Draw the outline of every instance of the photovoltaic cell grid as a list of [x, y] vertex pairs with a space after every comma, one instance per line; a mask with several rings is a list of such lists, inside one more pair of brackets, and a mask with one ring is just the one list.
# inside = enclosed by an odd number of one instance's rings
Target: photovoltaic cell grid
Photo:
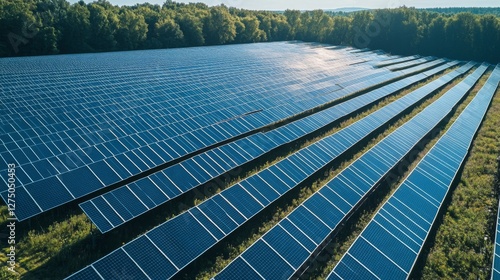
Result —
[[[391, 72], [385, 69], [374, 69], [369, 65], [352, 65], [346, 70], [349, 53], [342, 51], [329, 51], [329, 58], [339, 58], [336, 64], [332, 66], [303, 45], [278, 43], [250, 46], [245, 45], [190, 49], [100, 54], [98, 60], [88, 55], [78, 55], [52, 58], [50, 66], [44, 57], [31, 60], [20, 58], [2, 59], [2, 89], [1, 130], [0, 138], [4, 144], [0, 153], [3, 164], [15, 162], [18, 166], [17, 174], [19, 184], [16, 193], [20, 202], [17, 213], [18, 220], [25, 219], [193, 152], [297, 114], [351, 93], [355, 90], [396, 78], [408, 72]], [[123, 64], [122, 68], [113, 69], [117, 61]], [[1, 169], [0, 175], [5, 175], [6, 169]], [[71, 60], [67, 64], [59, 59]], [[5, 200], [5, 189], [1, 194]], [[330, 76], [338, 77], [331, 81]]]
[[[500, 68], [498, 65], [487, 82], [453, 124], [431, 149], [378, 212], [355, 241], [328, 277], [330, 279], [404, 279], [408, 278], [425, 242], [443, 202], [449, 191], [450, 187], [467, 155], [474, 137], [485, 115], [500, 80]], [[472, 82], [466, 86], [472, 86]]]
[[[229, 137], [231, 133], [244, 130], [248, 123], [244, 122], [235, 127], [228, 122], [218, 131], [228, 131], [225, 135], [216, 135], [197, 134], [198, 138], [192, 139], [179, 138], [162, 142], [157, 141], [183, 133], [208, 119], [201, 107], [197, 112], [195, 102], [200, 102], [196, 97], [201, 98], [216, 111], [217, 116], [213, 118], [213, 122], [231, 118], [245, 112], [223, 113], [230, 104], [220, 104], [222, 100], [220, 90], [228, 92], [240, 101], [237, 108], [245, 108], [241, 101], [243, 94], [258, 96], [266, 91], [262, 88], [259, 93], [246, 91], [227, 85], [236, 81], [230, 80], [221, 85], [220, 76], [211, 77], [203, 76], [204, 79], [217, 78], [219, 83], [210, 80], [212, 88], [203, 87], [193, 90], [181, 88], [187, 83], [184, 74], [192, 79], [197, 78], [193, 73], [205, 74], [195, 67], [188, 68], [183, 71], [180, 65], [171, 69], [172, 77], [166, 76], [160, 71], [154, 78], [164, 83], [152, 83], [151, 78], [156, 72], [128, 76], [140, 80], [131, 84], [130, 79], [124, 88], [119, 86], [127, 81], [117, 77], [127, 76], [125, 70], [107, 78], [103, 73], [86, 73], [84, 81], [76, 80], [77, 84], [67, 80], [60, 82], [60, 75], [55, 82], [43, 74], [43, 80], [37, 81], [26, 94], [22, 94], [26, 88], [19, 85], [19, 77], [15, 79], [10, 75], [5, 74], [5, 88], [2, 88], [2, 101], [6, 104], [2, 121], [4, 149], [0, 154], [5, 162], [16, 162], [24, 172], [18, 172], [20, 182], [27, 185], [33, 181], [32, 188], [38, 189], [43, 185], [54, 184], [58, 190], [64, 190], [64, 196], [45, 204], [56, 205], [71, 197], [76, 197], [133, 175], [141, 169], [134, 165], [141, 163], [149, 168], [185, 154], [201, 145], [200, 140], [209, 143]], [[185, 117], [193, 123], [180, 125], [177, 129], [170, 127], [161, 131], [149, 128], [159, 126], [158, 120], [168, 124]], [[79, 176], [90, 178], [89, 184], [83, 186], [70, 184], [63, 179]], [[18, 104], [18, 100], [31, 101], [36, 97], [41, 105], [31, 108], [29, 103]], [[158, 93], [163, 94], [162, 100], [149, 100], [144, 96]], [[95, 132], [92, 140], [82, 136], [89, 127]], [[44, 120], [50, 120], [52, 115], [56, 116], [52, 124], [33, 125]], [[89, 113], [88, 117], [76, 116], [79, 110]], [[55, 178], [46, 178], [69, 172], [74, 166], [71, 176], [60, 175]], [[219, 100], [219, 104], [209, 104], [215, 95]], [[182, 104], [194, 109], [190, 111], [180, 110]], [[170, 70], [166, 65], [155, 65], [162, 70]], [[82, 90], [92, 94], [82, 99]], [[253, 91], [263, 84], [254, 83]], [[175, 78], [181, 85], [174, 84], [170, 79]], [[265, 85], [272, 88], [274, 79]], [[54, 96], [67, 102], [54, 101]], [[274, 72], [278, 81], [280, 71]], [[141, 63], [147, 59], [139, 55]], [[15, 71], [7, 64], [5, 69]], [[200, 69], [211, 73], [213, 69]], [[232, 69], [242, 75], [237, 67]], [[227, 72], [220, 68], [218, 74]], [[92, 74], [97, 76], [92, 84]], [[111, 88], [109, 82], [118, 84]], [[168, 63], [180, 64], [169, 59]], [[51, 84], [65, 83], [58, 87]], [[24, 73], [27, 80], [33, 78]], [[36, 90], [43, 91], [37, 97]], [[272, 101], [266, 100], [265, 104], [272, 104]], [[252, 69], [252, 63], [248, 63], [248, 68]], [[183, 116], [190, 113], [195, 117]], [[212, 67], [222, 67], [217, 63]], [[17, 82], [9, 82], [10, 77]], [[103, 174], [94, 174], [98, 170]], [[26, 192], [31, 193], [28, 186]], [[193, 82], [188, 85], [193, 88]], [[94, 101], [99, 96], [101, 100]], [[255, 75], [259, 76], [258, 69]], [[239, 93], [234, 95], [233, 90]]]
[[[215, 279], [230, 279], [242, 265], [260, 275], [265, 279], [288, 279], [310, 258], [317, 249], [345, 218], [376, 185], [399, 162], [429, 133], [448, 115], [470, 88], [463, 85], [473, 85], [481, 76], [488, 67], [482, 66], [462, 82], [449, 91], [443, 96], [385, 138], [355, 161], [298, 207], [283, 220], [270, 230], [225, 268]], [[419, 100], [423, 94], [427, 95], [434, 90], [448, 83], [462, 73], [471, 68], [475, 64], [468, 64], [458, 71], [450, 73], [442, 78], [430, 83], [395, 102], [405, 103], [412, 99]], [[258, 254], [258, 258], [251, 257]]]
[[[353, 146], [362, 139], [378, 128], [384, 125], [420, 99], [429, 94], [420, 94], [419, 98], [406, 96], [344, 129], [313, 144], [297, 152], [283, 160], [227, 189], [198, 205], [166, 222], [94, 263], [90, 267], [100, 274], [112, 271], [131, 270], [137, 271], [139, 267], [134, 260], [146, 254], [150, 259], [167, 260], [175, 269], [165, 272], [164, 277], [169, 278], [183, 268], [274, 201]], [[125, 247], [136, 242], [146, 242], [150, 242], [149, 246], [156, 249], [149, 251], [131, 251], [124, 255], [123, 251]], [[129, 275], [140, 279], [150, 277], [156, 270], [147, 271], [141, 266], [143, 274], [130, 271]], [[81, 273], [87, 273], [88, 267], [67, 278], [78, 279]], [[304, 224], [304, 228], [314, 229], [314, 224]], [[463, 73], [464, 67], [457, 71]], [[302, 221], [294, 221], [298, 224]]]
[[415, 66], [413, 65], [421, 64], [433, 59], [432, 57], [425, 57], [427, 58], [422, 58], [405, 62], [400, 63], [388, 66], [386, 68], [392, 71], [394, 71], [408, 67]]
[[387, 66], [398, 63], [408, 62], [412, 60], [415, 60], [420, 58], [420, 56], [405, 56], [407, 57], [402, 57], [390, 59], [385, 60], [375, 65], [377, 67], [382, 67]]
[[404, 88], [457, 64], [459, 62], [451, 62], [423, 73], [406, 78], [382, 87], [332, 107], [268, 132], [255, 134], [196, 156], [131, 184], [122, 187], [83, 203], [80, 206], [101, 232], [106, 232], [169, 200], [206, 182], [234, 168], [250, 161], [283, 144], [291, 142], [317, 130], [357, 110]]

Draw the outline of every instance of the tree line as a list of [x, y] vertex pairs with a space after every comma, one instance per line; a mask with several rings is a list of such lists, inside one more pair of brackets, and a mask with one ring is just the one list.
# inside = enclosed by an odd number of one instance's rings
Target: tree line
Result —
[[49, 54], [168, 48], [239, 43], [297, 40], [352, 46], [360, 48], [382, 49], [387, 52], [406, 55], [413, 54], [431, 55], [456, 59], [486, 61], [494, 63], [500, 62], [500, 18], [494, 15], [480, 15], [469, 13], [448, 14], [403, 7], [396, 9], [369, 10], [351, 13], [332, 14], [319, 10], [309, 11], [287, 10], [281, 13], [265, 11], [254, 11], [227, 7], [223, 5], [211, 7], [201, 3], [178, 3], [168, 0], [163, 5], [141, 4], [130, 6], [116, 6], [104, 0], [88, 3], [81, 1], [72, 5], [65, 0], [0, 0], [0, 56], [45, 55]]
[[469, 12], [475, 14], [484, 15], [488, 14], [493, 15], [500, 16], [500, 7], [491, 7], [487, 8], [483, 7], [451, 7], [447, 8], [426, 8], [422, 10], [424, 10], [434, 12], [451, 14], [455, 14], [465, 12]]

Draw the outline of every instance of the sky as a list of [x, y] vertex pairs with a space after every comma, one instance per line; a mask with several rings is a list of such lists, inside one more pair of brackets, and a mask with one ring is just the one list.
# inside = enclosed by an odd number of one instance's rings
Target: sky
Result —
[[[500, 7], [500, 0], [484, 0], [480, 1], [464, 0], [374, 0], [346, 0], [342, 1], [314, 0], [192, 0], [184, 1], [178, 0], [174, 2], [202, 2], [212, 6], [218, 5], [222, 3], [228, 6], [256, 10], [275, 10], [296, 9], [301, 10], [324, 9], [332, 9], [350, 7], [375, 8], [391, 8], [403, 6], [422, 8], [435, 7]], [[166, 0], [107, 0], [116, 5], [132, 5], [138, 3], [148, 2], [154, 4], [162, 4]], [[85, 2], [92, 2], [92, 0], [85, 0]], [[77, 0], [71, 1], [76, 2]]]

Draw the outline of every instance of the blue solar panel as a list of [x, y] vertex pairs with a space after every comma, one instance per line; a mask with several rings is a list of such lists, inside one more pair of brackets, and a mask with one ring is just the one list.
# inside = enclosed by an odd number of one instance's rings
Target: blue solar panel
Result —
[[[302, 259], [307, 256], [310, 252], [281, 227], [274, 227], [266, 236], [263, 240], [268, 244], [277, 244], [274, 246], [270, 246], [281, 256], [283, 256], [296, 270], [302, 263]], [[284, 242], [280, 243], [274, 242], [277, 240], [283, 240]]]
[[245, 216], [246, 219], [248, 219], [254, 215], [262, 208], [262, 204], [261, 204], [240, 186], [236, 185], [225, 192], [221, 195], [227, 200], [230, 201], [232, 206], [236, 208], [241, 214]]
[[[458, 104], [459, 98], [456, 93], [451, 90], [440, 98], [456, 101], [454, 102], [432, 104], [412, 119], [396, 130], [359, 158], [298, 207], [275, 227], [290, 227], [290, 221], [301, 231], [295, 230], [292, 234], [304, 240], [304, 235], [316, 244], [308, 249], [312, 252], [339, 226], [341, 222], [360, 202], [386, 173], [409, 153], [414, 145], [423, 137], [438, 125], [441, 120]], [[369, 264], [358, 265], [359, 259], [345, 258], [351, 262], [341, 265], [342, 270], [331, 277], [337, 278], [342, 277], [348, 272], [352, 275], [345, 279], [365, 279], [359, 277], [376, 278], [376, 274], [398, 279], [406, 274], [399, 267], [409, 267], [412, 263], [402, 261], [395, 263], [388, 259], [382, 259], [380, 253], [369, 251], [370, 246], [388, 246], [392, 248], [386, 254], [391, 256], [403, 252], [416, 255], [411, 246], [384, 239], [378, 239], [379, 228], [373, 228], [371, 234], [373, 243], [362, 244], [355, 249], [361, 254], [360, 258], [376, 258]], [[378, 166], [380, 171], [376, 172], [363, 160], [367, 158], [378, 162], [377, 155], [370, 155], [374, 151], [378, 151], [377, 147], [388, 142], [401, 147], [401, 154], [399, 158], [392, 156], [386, 159], [387, 164]], [[424, 130], [420, 130], [410, 138], [400, 137], [400, 131], [404, 131], [418, 122], [421, 116], [436, 115], [432, 122], [428, 122]], [[285, 238], [268, 240], [271, 230], [245, 251], [257, 253], [259, 249], [255, 244], [266, 239], [269, 246], [278, 248], [289, 243]], [[308, 252], [300, 258], [296, 255], [291, 256], [284, 254], [280, 255], [286, 260], [293, 261], [295, 269], [289, 272], [284, 278], [290, 278], [298, 268], [310, 258], [312, 254]], [[412, 99], [412, 94], [421, 96], [421, 88], [381, 109], [391, 111], [391, 104], [403, 111], [399, 104], [404, 102], [405, 106], [411, 106], [412, 103], [406, 103], [405, 100]], [[430, 82], [437, 89], [460, 75], [458, 70], [447, 75], [447, 80]], [[487, 68], [481, 67], [477, 72], [465, 81], [481, 78], [477, 73], [483, 73]], [[262, 259], [254, 262], [246, 261], [250, 266], [254, 268], [262, 264]], [[223, 273], [231, 273], [236, 267], [231, 264], [224, 268]], [[468, 88], [464, 88], [463, 83], [454, 88], [460, 88], [462, 96], [466, 95]], [[402, 209], [406, 207], [400, 203], [394, 209]], [[425, 87], [429, 95], [433, 91], [431, 87]], [[385, 114], [386, 119], [391, 118], [391, 114]], [[357, 268], [350, 273], [349, 267]], [[412, 219], [415, 215], [410, 214], [406, 215]], [[471, 68], [473, 63], [463, 67]], [[392, 221], [392, 216], [384, 222]], [[395, 266], [400, 271], [393, 271]], [[235, 259], [243, 258], [243, 254]], [[372, 114], [378, 117], [382, 114]], [[390, 149], [391, 145], [384, 145]], [[411, 239], [405, 236], [405, 240]], [[417, 102], [418, 98], [412, 101]], [[369, 119], [371, 115], [364, 119]], [[254, 269], [259, 273], [259, 269]], [[402, 213], [393, 213], [397, 215]], [[354, 260], [355, 266], [352, 266]]]
[[[209, 151], [165, 170], [163, 172], [169, 179], [166, 184], [172, 181], [177, 185], [182, 187], [184, 192], [208, 181], [215, 176], [220, 175], [232, 168], [262, 155], [265, 151], [258, 148], [261, 144], [266, 143], [269, 150], [277, 145], [272, 139], [277, 131], [287, 131], [283, 128], [291, 129], [292, 126], [298, 132], [288, 140], [294, 140], [305, 135], [305, 131], [299, 127], [311, 127], [307, 124], [316, 118], [323, 117], [322, 121], [318, 123], [318, 128], [322, 127], [343, 116], [356, 110], [361, 106], [365, 106], [374, 100], [381, 98], [409, 85], [408, 78], [395, 83], [390, 87], [386, 86], [323, 111], [263, 134], [259, 133], [236, 141], [219, 149]], [[287, 176], [292, 176], [294, 181], [303, 180], [306, 175], [326, 164], [333, 155], [326, 154], [323, 147], [311, 145], [310, 149], [300, 151], [292, 159], [296, 166], [301, 166], [305, 172], [291, 173], [287, 171], [291, 163], [283, 162], [278, 165], [282, 170], [274, 166], [270, 168], [271, 174], [267, 170], [260, 174], [276, 191], [283, 195], [294, 183]], [[357, 139], [371, 131], [371, 127], [363, 122], [359, 122], [357, 127], [363, 128], [361, 134], [355, 130], [346, 130], [341, 133], [352, 139]], [[457, 63], [450, 63], [428, 71], [429, 74], [439, 72]], [[418, 74], [419, 78], [414, 81], [418, 81], [426, 77], [424, 74]], [[230, 159], [237, 162], [231, 165], [226, 164]], [[154, 200], [157, 205], [161, 204], [161, 199]], [[253, 150], [251, 148], [254, 142], [258, 143]], [[169, 194], [169, 198], [163, 201], [167, 201], [174, 197]], [[212, 167], [222, 166], [217, 170]], [[315, 131], [311, 128], [307, 133]], [[348, 135], [354, 133], [352, 137]], [[288, 175], [284, 175], [285, 171]]]
[[[43, 181], [43, 184], [35, 185], [26, 185], [26, 191], [30, 193], [31, 196], [41, 197], [44, 198], [38, 201], [38, 205], [43, 209], [49, 209], [57, 205], [62, 201], [71, 200], [73, 197], [71, 193], [67, 190], [58, 178], [52, 177]], [[47, 192], [47, 189], [54, 189], [56, 193], [51, 193]]]
[[109, 254], [109, 258], [99, 260], [92, 265], [96, 271], [98, 271], [100, 276], [106, 279], [123, 279], [127, 278], [136, 279], [148, 279], [146, 275], [141, 268], [140, 269], [122, 248], [121, 248]]
[[[300, 44], [274, 43], [254, 46], [223, 46], [210, 48], [97, 54], [93, 56], [77, 55], [43, 58], [14, 58], [5, 60], [1, 70], [2, 98], [7, 106], [0, 109], [0, 121], [6, 133], [4, 140], [16, 163], [31, 176], [24, 178], [26, 184], [40, 184], [50, 177], [58, 177], [76, 199], [208, 146], [254, 130], [324, 104], [362, 89], [400, 77], [408, 72], [392, 72], [383, 68], [375, 69], [367, 65], [348, 65], [353, 55], [342, 50], [325, 53], [307, 53], [309, 46]], [[235, 144], [236, 150], [228, 153], [239, 163], [250, 160], [261, 153], [250, 145], [243, 147]], [[290, 61], [315, 63], [315, 67], [307, 67], [290, 70]], [[252, 57], [252, 64], [246, 59], [240, 59], [245, 50], [262, 54]], [[37, 210], [30, 214], [29, 209], [19, 213], [18, 219], [23, 220], [41, 212]], [[342, 57], [334, 65], [322, 60], [329, 56]], [[406, 71], [413, 73], [424, 70], [420, 65]], [[89, 175], [90, 179], [83, 185], [79, 183], [79, 178]], [[302, 78], [308, 79], [312, 86], [300, 86]], [[368, 55], [366, 61], [379, 61], [376, 55]], [[306, 133], [302, 125], [294, 125], [298, 132]], [[95, 179], [85, 168], [90, 168], [99, 180]], [[57, 166], [47, 165], [47, 161], [57, 162]], [[46, 199], [33, 195], [35, 201]], [[61, 200], [54, 207], [70, 201]], [[430, 67], [443, 63], [436, 60]], [[25, 102], [19, 100], [35, 101], [35, 105]], [[30, 151], [23, 143], [29, 143]], [[31, 80], [27, 86], [24, 80]], [[164, 56], [169, 59], [157, 59]]]
[[176, 268], [150, 240], [147, 237], [143, 236], [127, 244], [123, 249], [134, 261], [143, 271], [147, 272], [148, 277], [151, 279], [159, 279], [164, 278], [168, 275], [174, 275]]
[[224, 233], [221, 228], [220, 228], [213, 222], [209, 219], [208, 215], [207, 215], [199, 210], [199, 208], [195, 207], [189, 210], [189, 211], [197, 221], [205, 227], [216, 239], [220, 239], [224, 237]]
[[212, 200], [208, 200], [197, 207], [208, 217], [208, 219], [211, 221], [226, 234], [231, 232], [238, 226], [237, 222], [232, 219], [216, 202]]
[[[112, 194], [108, 194], [103, 196], [103, 198], [110, 206], [113, 209], [118, 213], [123, 220], [129, 219], [133, 217], [132, 213], [130, 213], [120, 201]], [[104, 210], [100, 209], [98, 209], [102, 212]], [[89, 201], [85, 202], [89, 204]]]
[[[367, 270], [372, 274], [380, 279], [403, 279], [409, 276], [426, 240], [430, 230], [455, 178], [468, 152], [474, 136], [485, 115], [500, 80], [500, 67], [497, 67], [486, 83], [451, 126], [419, 163], [416, 167], [377, 213], [356, 240], [331, 273], [328, 279], [351, 279], [358, 276], [358, 271]], [[488, 66], [482, 65], [462, 82], [447, 93], [455, 100], [460, 100], [460, 91], [469, 90], [486, 70]], [[354, 258], [360, 265], [355, 271], [346, 270]], [[440, 152], [440, 147], [451, 147], [454, 152], [449, 154]], [[454, 158], [451, 162], [446, 158]]]
[[[165, 226], [159, 227], [148, 233], [147, 236], [170, 260], [176, 267], [183, 267], [191, 261], [193, 257], [197, 256], [203, 252], [216, 240], [190, 213], [185, 216], [179, 216], [171, 220], [172, 222]], [[195, 239], [190, 238], [192, 234], [196, 234], [199, 238]], [[169, 274], [164, 276], [168, 278]]]
[[101, 279], [99, 275], [92, 266], [89, 266], [72, 275], [72, 278], [76, 280], [80, 280], [97, 279]]
[[[224, 193], [232, 189], [230, 188], [198, 205], [198, 207], [212, 223], [222, 230], [226, 236], [247, 220], [241, 213], [230, 204], [231, 197], [223, 198]], [[290, 234], [298, 234], [297, 240], [300, 240], [301, 244], [311, 252], [323, 239], [313, 233], [324, 235], [332, 230], [330, 227], [320, 221], [315, 215], [302, 206], [302, 212], [296, 212], [297, 217], [294, 216], [287, 220], [289, 224], [284, 224], [283, 228]], [[204, 227], [204, 231], [189, 230], [192, 226], [191, 217], [190, 213], [184, 213], [171, 220], [168, 221], [146, 235], [156, 234], [159, 229], [165, 230], [176, 225], [176, 227], [184, 227], [183, 232], [177, 234], [183, 234], [197, 240], [200, 239], [209, 242], [202, 245], [196, 244], [192, 244], [186, 241], [182, 246], [186, 246], [184, 254], [180, 251], [164, 251], [167, 256], [171, 254], [183, 254], [182, 256], [176, 256], [169, 259], [182, 258], [183, 262], [178, 262], [179, 265], [188, 263], [190, 258], [193, 260], [198, 257], [192, 252], [202, 252], [217, 243], [217, 237], [210, 235], [213, 239], [209, 245], [210, 239], [206, 237], [209, 232]], [[287, 186], [294, 187], [303, 179], [311, 175], [306, 175], [304, 171], [300, 171], [300, 167], [295, 165], [290, 160], [286, 159], [268, 169], [273, 173], [277, 170], [281, 170], [283, 173], [277, 176], [287, 178], [287, 174], [291, 176], [295, 173], [295, 182], [288, 178], [285, 183]], [[270, 187], [265, 180], [265, 178], [260, 176], [261, 172], [247, 179], [243, 180], [241, 184], [236, 184], [248, 188], [250, 184], [255, 190], [265, 197], [264, 192], [258, 192], [264, 187]], [[287, 274], [294, 271], [295, 268], [284, 261], [285, 265], [281, 266], [281, 273]], [[164, 238], [159, 235], [155, 238], [161, 239], [162, 246], [157, 245], [163, 250], [169, 248]], [[332, 158], [348, 149], [345, 145], [343, 149], [337, 148], [335, 155], [331, 154]], [[324, 141], [320, 141], [309, 147], [317, 146], [324, 148]], [[399, 113], [394, 111], [385, 119], [388, 120]], [[264, 204], [260, 211], [266, 206], [265, 201], [261, 198], [259, 202]], [[324, 139], [334, 139], [335, 134]], [[271, 275], [275, 275], [273, 271], [266, 271]], [[269, 258], [274, 259], [274, 255], [270, 253]], [[184, 221], [185, 226], [179, 224], [180, 221]], [[244, 185], [244, 181], [248, 181], [249, 185]], [[387, 106], [386, 110], [390, 110], [391, 106]], [[298, 171], [302, 175], [296, 176]], [[197, 246], [193, 249], [189, 246]], [[278, 195], [276, 192], [270, 194]], [[455, 76], [451, 75], [450, 80]], [[270, 202], [276, 199], [269, 199]], [[303, 157], [302, 161], [307, 160]], [[466, 67], [472, 67], [472, 64]], [[316, 156], [312, 153], [310, 156]], [[303, 156], [307, 156], [306, 152]]]
[[288, 263], [277, 253], [271, 248], [263, 241], [259, 240], [255, 245], [258, 249], [258, 251], [247, 251], [243, 254], [242, 258], [248, 262], [257, 264], [256, 266], [252, 266], [252, 268], [258, 271], [261, 276], [265, 279], [283, 279], [293, 271], [293, 267]]
[[346, 213], [343, 212], [322, 196], [318, 195], [305, 202], [304, 206], [313, 213], [330, 228], [333, 228], [342, 220]]
[[220, 279], [225, 279], [229, 280], [238, 279], [247, 280], [264, 279], [266, 279], [261, 276], [255, 272], [255, 270], [248, 265], [243, 259], [238, 259], [238, 261], [235, 261], [234, 265], [237, 269], [233, 271], [226, 271], [219, 274]]

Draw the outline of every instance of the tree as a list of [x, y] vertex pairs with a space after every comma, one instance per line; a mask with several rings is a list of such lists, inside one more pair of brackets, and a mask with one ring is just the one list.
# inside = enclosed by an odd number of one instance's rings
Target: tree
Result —
[[210, 9], [210, 13], [205, 20], [204, 28], [205, 42], [211, 45], [216, 45], [229, 43], [235, 40], [236, 34], [236, 30], [235, 21], [225, 6], [218, 6]]
[[[273, 40], [272, 27], [272, 21], [271, 16], [267, 13], [258, 13], [257, 15], [258, 23], [258, 27], [259, 29], [264, 31], [265, 39], [263, 40]], [[251, 15], [246, 15], [252, 17], [254, 17]]]
[[130, 50], [137, 49], [139, 45], [143, 43], [147, 36], [148, 27], [143, 16], [139, 14], [138, 15], [133, 12], [128, 10], [124, 10], [119, 16], [119, 27], [117, 31], [115, 36], [119, 49], [124, 50]]
[[[461, 8], [437, 9], [445, 14], [408, 8], [372, 10], [349, 13], [327, 13], [321, 10], [302, 12], [295, 10], [287, 10], [283, 13], [229, 8], [223, 5], [210, 7], [202, 3], [178, 3], [168, 0], [162, 5], [145, 3], [132, 6], [113, 6], [108, 0], [98, 0], [86, 5], [82, 0], [72, 5], [66, 0], [0, 0], [0, 35], [0, 56], [36, 55], [62, 53], [143, 49], [227, 44], [233, 42], [244, 43], [295, 39], [353, 46], [360, 48], [377, 48], [396, 54], [422, 54], [447, 57], [455, 59], [486, 61], [493, 63], [500, 63], [500, 19], [492, 15], [476, 15], [490, 13], [498, 14], [498, 9], [467, 9]], [[468, 10], [478, 14], [462, 13]]]
[[297, 10], [291, 10], [287, 9], [284, 13], [284, 15], [290, 27], [290, 37], [295, 39], [298, 31], [300, 30], [301, 26], [301, 22], [300, 18], [301, 12]]
[[59, 52], [57, 41], [58, 41], [58, 36], [59, 32], [53, 27], [43, 27], [38, 30], [36, 35], [31, 43], [29, 47], [29, 54], [33, 55], [37, 55], [56, 54]]
[[354, 14], [351, 23], [351, 34], [348, 36], [353, 39], [351, 43], [355, 47], [359, 48], [363, 48], [370, 47], [371, 41], [373, 36], [370, 36], [370, 32], [368, 28], [369, 28], [370, 24], [374, 22], [374, 18], [372, 13], [368, 11], [362, 11]]
[[310, 15], [308, 23], [307, 34], [306, 38], [311, 41], [324, 42], [327, 36], [331, 33], [333, 25], [333, 21], [331, 17], [324, 13], [323, 10], [315, 10], [310, 13]]
[[474, 49], [476, 42], [476, 36], [479, 32], [478, 33], [479, 25], [476, 16], [470, 13], [459, 13], [451, 18], [447, 23], [446, 28], [447, 40], [451, 46], [446, 50], [451, 56], [455, 58], [462, 59], [472, 58], [471, 54], [475, 54]]
[[412, 54], [417, 52], [417, 47], [420, 37], [417, 19], [415, 9], [403, 8], [391, 10], [380, 10], [375, 12], [373, 21], [368, 26], [366, 29], [366, 33], [371, 39], [371, 47], [383, 49], [393, 53], [408, 54]]
[[487, 15], [480, 18], [479, 23], [481, 28], [479, 36], [476, 39], [477, 41], [475, 49], [478, 57], [483, 56], [486, 61], [492, 62], [496, 62], [500, 61], [500, 19], [491, 15]]
[[447, 56], [447, 49], [449, 48], [448, 43], [446, 39], [447, 34], [446, 33], [447, 19], [441, 16], [432, 20], [430, 24], [427, 29], [426, 35], [423, 40], [423, 44], [422, 48], [426, 53], [430, 54], [434, 54], [438, 56]]
[[157, 5], [147, 4], [141, 4], [136, 7], [134, 11], [135, 14], [143, 15], [146, 25], [147, 23], [147, 31], [146, 40], [138, 47], [147, 49], [154, 48], [161, 48], [161, 44], [158, 40], [156, 32], [155, 25], [158, 21], [160, 17], [161, 6]]
[[263, 30], [259, 29], [259, 23], [258, 19], [254, 16], [247, 16], [241, 19], [241, 23], [243, 24], [243, 29], [237, 34], [236, 39], [237, 42], [241, 43], [256, 42], [265, 41], [266, 38], [266, 34]]
[[6, 56], [25, 55], [30, 53], [28, 45], [30, 41], [36, 34], [39, 31], [36, 19], [32, 11], [32, 7], [31, 3], [22, 1], [5, 1], [0, 6], [0, 35], [0, 42], [3, 47], [2, 52], [6, 54]]
[[271, 32], [271, 37], [266, 38], [269, 40], [278, 41], [290, 40], [289, 39], [293, 38], [291, 34], [291, 27], [284, 16], [277, 16], [272, 18], [271, 23], [272, 27]]
[[116, 15], [110, 10], [106, 10], [102, 5], [106, 5], [107, 2], [101, 1], [101, 5], [96, 4], [100, 2], [89, 4], [88, 7], [90, 14], [90, 28], [92, 36], [89, 41], [89, 45], [96, 51], [105, 51], [114, 50], [117, 44], [114, 35], [118, 25], [119, 21]]
[[85, 52], [90, 51], [91, 47], [87, 44], [90, 37], [90, 13], [86, 6], [76, 3], [69, 7], [66, 17], [62, 24], [62, 34], [60, 42], [60, 49], [62, 53]]
[[184, 45], [184, 35], [180, 28], [179, 24], [177, 24], [172, 18], [166, 17], [157, 22], [155, 26], [158, 39], [162, 44], [162, 47], [166, 48], [170, 48], [179, 47]]
[[333, 20], [333, 28], [328, 36], [326, 40], [329, 43], [337, 45], [346, 45], [350, 43], [348, 42], [352, 42], [352, 38], [349, 38], [351, 23], [351, 18], [347, 17], [334, 17]]
[[179, 17], [178, 22], [179, 26], [184, 36], [185, 41], [187, 46], [199, 46], [204, 45], [205, 41], [203, 34], [203, 25], [202, 21], [198, 18], [192, 15], [188, 14], [183, 14]]

